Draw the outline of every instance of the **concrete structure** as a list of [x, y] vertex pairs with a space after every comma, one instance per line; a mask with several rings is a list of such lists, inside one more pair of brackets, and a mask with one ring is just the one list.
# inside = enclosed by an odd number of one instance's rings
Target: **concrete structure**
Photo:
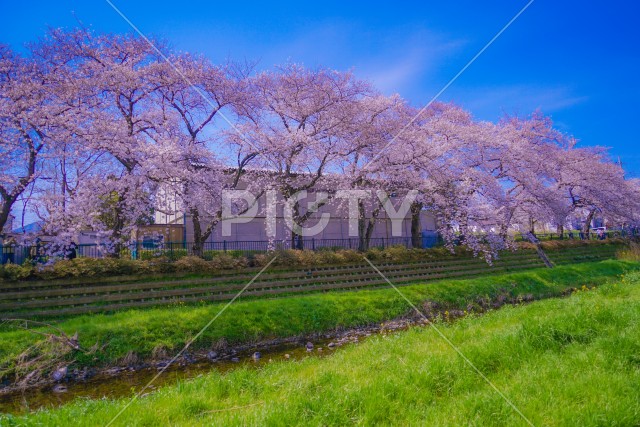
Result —
[[[317, 240], [330, 240], [357, 239], [357, 235], [350, 235], [349, 228], [349, 215], [347, 203], [343, 200], [333, 199], [314, 213], [300, 226], [311, 229], [322, 221], [323, 216], [327, 217], [326, 224], [317, 234], [312, 230], [306, 238], [313, 238]], [[224, 224], [218, 223], [207, 242], [235, 241], [269, 241], [266, 222], [266, 200], [264, 196], [258, 200], [259, 205], [258, 212], [255, 216], [228, 220], [227, 227], [230, 231], [224, 235]], [[392, 228], [392, 221], [384, 210], [381, 210], [375, 221], [371, 239], [411, 238], [411, 215], [409, 212], [401, 222], [400, 233], [394, 236]], [[291, 238], [291, 231], [284, 214], [284, 200], [276, 204], [275, 227], [275, 241], [287, 240]], [[420, 217], [420, 230], [435, 232], [436, 228], [436, 223], [434, 215], [426, 211], [422, 211]], [[193, 222], [190, 215], [186, 215], [185, 220], [186, 242], [193, 242]], [[316, 200], [312, 194], [310, 198], [312, 203]], [[202, 223], [206, 229], [206, 218]], [[302, 210], [300, 214], [304, 214], [307, 210]], [[306, 206], [306, 200], [301, 203]]]
[[[220, 221], [207, 239], [206, 243], [231, 242], [247, 242], [286, 241], [291, 239], [291, 229], [285, 215], [285, 202], [281, 196], [275, 198], [275, 209], [273, 206], [274, 198], [262, 195], [257, 202], [257, 212], [249, 217], [227, 219], [227, 225]], [[322, 218], [327, 216], [326, 225], [319, 230], [306, 235], [305, 239], [324, 240], [326, 245], [331, 245], [331, 240], [336, 240], [336, 247], [340, 245], [337, 240], [358, 239], [358, 235], [350, 235], [349, 224], [349, 203], [345, 198], [329, 197], [328, 201], [301, 226], [307, 228], [311, 227], [323, 221]], [[168, 186], [160, 189], [156, 197], [155, 227], [162, 225], [184, 225], [184, 241], [189, 243], [194, 242], [194, 229], [192, 217], [183, 211], [177, 196]], [[392, 220], [383, 208], [376, 218], [371, 239], [411, 239], [411, 216], [410, 211], [401, 222], [398, 232], [393, 234]], [[316, 191], [308, 190], [308, 197], [300, 200], [300, 214], [304, 214], [309, 206], [317, 202], [317, 195], [322, 193], [335, 195], [337, 191], [326, 184]], [[436, 234], [436, 216], [424, 210], [420, 215], [420, 231], [432, 236]], [[267, 229], [267, 213], [270, 206], [275, 218], [275, 226], [270, 234]], [[201, 209], [201, 228], [205, 231], [211, 220], [203, 215], [204, 209]], [[397, 209], [405, 197], [391, 195], [392, 205]], [[239, 189], [246, 189], [246, 180], [250, 179], [251, 170], [240, 181]], [[371, 198], [377, 198], [375, 191], [371, 190]], [[171, 242], [175, 235], [171, 234]]]

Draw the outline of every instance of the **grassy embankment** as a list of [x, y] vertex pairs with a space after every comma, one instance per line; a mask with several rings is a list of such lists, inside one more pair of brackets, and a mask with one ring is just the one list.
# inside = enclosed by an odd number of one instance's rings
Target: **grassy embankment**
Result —
[[[524, 425], [523, 419], [430, 328], [415, 328], [407, 332], [375, 337], [357, 346], [351, 346], [323, 359], [311, 357], [298, 362], [277, 361], [261, 369], [243, 368], [223, 374], [214, 373], [164, 388], [133, 403], [117, 421], [117, 425], [311, 425], [381, 424], [390, 425]], [[535, 425], [639, 425], [640, 418], [640, 273], [633, 272], [613, 283], [594, 289], [580, 291], [568, 298], [552, 299], [518, 307], [508, 306], [481, 316], [469, 316], [450, 324], [438, 324], [442, 331], [519, 409]], [[517, 292], [547, 293], [560, 291], [564, 286], [598, 282], [619, 272], [630, 265], [609, 261], [596, 264], [509, 275], [499, 278], [473, 280], [404, 288], [411, 299], [439, 298], [453, 303], [472, 294], [480, 294], [516, 283]], [[2, 425], [104, 425], [130, 400], [79, 401], [56, 410], [35, 413], [22, 418], [6, 417]], [[316, 328], [328, 321], [320, 319], [334, 309], [344, 314], [334, 320], [354, 320], [346, 306], [356, 303], [364, 317], [355, 320], [368, 320], [381, 315], [376, 300], [393, 297], [387, 292], [368, 292], [361, 295], [318, 296], [295, 299], [299, 305], [316, 313]], [[275, 317], [297, 320], [289, 310]], [[218, 335], [227, 327], [221, 323], [216, 330]], [[320, 301], [326, 301], [327, 309], [319, 310]], [[239, 307], [235, 317], [250, 307]], [[295, 322], [299, 331], [303, 324]]]
[[[221, 343], [232, 344], [248, 343], [262, 339], [288, 337], [368, 324], [389, 320], [410, 312], [406, 302], [392, 289], [353, 292], [329, 293], [270, 300], [239, 301], [231, 305], [199, 339], [192, 347], [201, 349], [214, 348]], [[97, 343], [104, 348], [90, 355], [71, 351], [63, 357], [75, 361], [71, 367], [104, 366], [123, 363], [123, 359], [131, 360], [148, 358], [154, 355], [174, 353], [223, 307], [222, 303], [197, 306], [178, 306], [139, 310], [131, 310], [109, 314], [86, 315], [59, 320], [55, 325], [70, 336], [77, 332], [81, 346], [88, 348]], [[445, 309], [464, 309], [470, 304], [477, 304], [480, 299], [511, 298], [522, 296], [536, 299], [558, 295], [568, 288], [586, 285], [600, 285], [630, 270], [640, 269], [639, 263], [613, 260], [522, 272], [460, 280], [452, 280], [403, 286], [403, 293], [418, 306], [427, 301], [436, 302]], [[13, 324], [3, 324], [0, 329], [0, 366], [5, 375], [14, 373], [16, 357], [31, 347], [30, 356], [22, 360], [36, 359], [51, 348], [43, 343], [43, 337], [30, 331], [16, 330]], [[26, 375], [37, 363], [32, 366], [23, 366], [21, 374]], [[47, 328], [37, 328], [38, 331], [57, 332]]]

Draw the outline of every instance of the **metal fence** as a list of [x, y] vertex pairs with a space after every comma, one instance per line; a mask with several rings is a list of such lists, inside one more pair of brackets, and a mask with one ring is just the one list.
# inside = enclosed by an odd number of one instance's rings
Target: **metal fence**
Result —
[[[361, 243], [358, 238], [340, 239], [325, 239], [306, 238], [297, 240], [294, 244], [291, 240], [265, 241], [242, 241], [226, 240], [203, 243], [202, 248], [196, 250], [193, 242], [161, 242], [143, 241], [133, 242], [122, 247], [114, 253], [113, 249], [101, 244], [82, 244], [55, 250], [50, 247], [45, 243], [29, 246], [15, 245], [0, 245], [2, 249], [2, 256], [0, 260], [2, 264], [10, 263], [21, 264], [27, 261], [35, 263], [44, 263], [48, 261], [50, 252], [57, 253], [58, 257], [72, 258], [81, 257], [96, 258], [113, 257], [145, 260], [163, 258], [175, 260], [185, 256], [194, 255], [201, 256], [206, 259], [211, 259], [222, 253], [227, 253], [235, 256], [248, 255], [275, 250], [299, 249], [314, 250], [361, 249]], [[408, 237], [398, 237], [394, 238], [370, 238], [368, 248], [384, 248], [397, 245], [412, 248], [412, 239]], [[438, 236], [423, 236], [422, 241], [423, 248], [437, 245], [439, 241]]]
[[[193, 242], [172, 242], [140, 241], [124, 246], [115, 253], [112, 248], [98, 244], [81, 244], [71, 248], [54, 251], [45, 243], [31, 246], [11, 245], [0, 245], [1, 253], [0, 263], [4, 264], [8, 263], [21, 264], [27, 261], [34, 263], [44, 263], [48, 261], [50, 252], [55, 252], [67, 258], [83, 257], [92, 258], [117, 257], [127, 259], [146, 260], [164, 258], [175, 260], [185, 256], [197, 255], [209, 260], [224, 252], [236, 256], [245, 256], [275, 250], [297, 249], [312, 250], [362, 249], [360, 238], [326, 239], [304, 238], [293, 243], [289, 240], [267, 241], [242, 241], [226, 240], [204, 243], [201, 250], [195, 250]], [[621, 230], [619, 231], [595, 232], [590, 233], [570, 232], [562, 234], [554, 233], [540, 233], [535, 236], [540, 240], [559, 240], [563, 239], [600, 240], [611, 238], [627, 238], [640, 236], [640, 232]], [[373, 238], [369, 240], [368, 248], [386, 248], [390, 246], [403, 246], [409, 248], [413, 247], [411, 237], [395, 237], [391, 238]], [[421, 237], [422, 248], [429, 248], [443, 244], [442, 238], [435, 233], [423, 233]], [[524, 236], [519, 234], [514, 237], [516, 241], [529, 240]]]

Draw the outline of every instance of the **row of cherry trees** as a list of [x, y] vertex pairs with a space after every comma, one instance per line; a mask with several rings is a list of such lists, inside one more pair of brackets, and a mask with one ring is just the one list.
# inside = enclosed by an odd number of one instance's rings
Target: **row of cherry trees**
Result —
[[[492, 251], [507, 244], [513, 228], [532, 229], [536, 223], [555, 225], [561, 231], [573, 217], [581, 217], [587, 229], [596, 214], [615, 222], [631, 224], [638, 220], [638, 182], [628, 179], [603, 148], [578, 147], [573, 139], [554, 129], [550, 120], [537, 112], [526, 118], [508, 117], [497, 123], [480, 122], [455, 104], [435, 103], [420, 111], [398, 96], [383, 96], [370, 84], [347, 73], [290, 64], [257, 74], [248, 65], [231, 64], [215, 65], [202, 56], [171, 51], [164, 43], [153, 41], [158, 50], [144, 40], [130, 35], [101, 35], [82, 29], [72, 31], [52, 30], [22, 56], [0, 45], [0, 231], [13, 211], [32, 212], [44, 221], [46, 234], [69, 240], [81, 230], [91, 229], [116, 243], [127, 241], [132, 227], [149, 221], [153, 210], [163, 209], [158, 190], [175, 192], [194, 225], [194, 249], [198, 251], [222, 219], [221, 192], [245, 186], [256, 195], [273, 188], [288, 199], [305, 190], [327, 189], [368, 190], [417, 195], [411, 207], [414, 239], [419, 237], [418, 213], [427, 208], [437, 216], [439, 231], [448, 242], [460, 241], [479, 251]], [[359, 234], [364, 248], [386, 200], [382, 198], [357, 198]], [[293, 202], [294, 221], [301, 226], [310, 220], [309, 213]], [[300, 238], [294, 229], [292, 239]]]

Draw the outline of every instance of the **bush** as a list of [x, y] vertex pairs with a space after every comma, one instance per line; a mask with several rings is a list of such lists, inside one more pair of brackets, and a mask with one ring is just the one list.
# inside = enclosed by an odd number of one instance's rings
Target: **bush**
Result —
[[[392, 262], [415, 262], [426, 259], [440, 258], [453, 255], [447, 248], [419, 249], [408, 249], [402, 246], [393, 246], [385, 249], [375, 248], [371, 249], [364, 254], [355, 250], [346, 249], [337, 251], [321, 250], [317, 251], [283, 250], [276, 252], [277, 258], [273, 264], [283, 266], [306, 266], [335, 264], [364, 263], [363, 255], [373, 261]], [[253, 257], [253, 264], [257, 266], [263, 266], [267, 264], [273, 256], [272, 254], [259, 254]], [[468, 254], [468, 252], [460, 250], [458, 254]]]
[[199, 257], [193, 256], [185, 256], [176, 261], [174, 264], [176, 271], [183, 272], [207, 272], [212, 270], [212, 266], [210, 262], [203, 259]]
[[237, 257], [223, 253], [215, 257], [210, 263], [213, 267], [216, 270], [239, 269], [248, 267], [249, 265], [248, 259], [243, 257]]
[[95, 259], [93, 258], [78, 258], [71, 260], [62, 260], [50, 265], [46, 265], [36, 271], [35, 274], [38, 278], [49, 279], [76, 277], [91, 277], [109, 275], [127, 275], [145, 273], [150, 272], [151, 269], [144, 263], [126, 259], [112, 258]]
[[[250, 253], [234, 250], [225, 252], [216, 250], [205, 251], [202, 258], [188, 255], [187, 249], [182, 248], [169, 250], [146, 251], [139, 253], [140, 259], [132, 260], [128, 251], [120, 258], [95, 259], [91, 258], [79, 258], [72, 260], [62, 260], [53, 264], [32, 266], [29, 262], [22, 266], [10, 264], [0, 267], [0, 279], [13, 281], [17, 280], [40, 279], [49, 280], [67, 278], [99, 277], [104, 276], [179, 273], [208, 273], [246, 268], [250, 266], [259, 267], [265, 266], [273, 257], [274, 253]], [[385, 249], [373, 248], [364, 253], [347, 249], [333, 251], [324, 249], [316, 251], [306, 250], [280, 250], [275, 252], [277, 258], [273, 265], [293, 268], [323, 265], [364, 263], [363, 255], [376, 263], [407, 263], [461, 256], [471, 256], [471, 252], [463, 248], [456, 248], [455, 254], [445, 247], [425, 249], [408, 249], [402, 246], [393, 246]], [[590, 241], [570, 240], [541, 242], [544, 249], [557, 250], [567, 247], [607, 245], [629, 243], [619, 239], [608, 239], [604, 241]], [[620, 258], [630, 260], [640, 260], [640, 244], [633, 243], [618, 252]], [[536, 249], [531, 243], [520, 242], [517, 246], [522, 249]]]
[[222, 270], [227, 270], [243, 268], [248, 266], [247, 259], [235, 257], [223, 253], [222, 254], [216, 255], [214, 259], [208, 261], [202, 258], [194, 256], [187, 256], [180, 259], [173, 264], [176, 272], [216, 272]]
[[221, 250], [204, 250], [203, 253], [203, 258], [210, 261], [218, 257], [223, 256], [229, 256], [237, 258], [242, 258], [245, 254], [245, 252], [240, 250], [229, 250], [225, 251]]
[[20, 265], [10, 263], [0, 267], [0, 275], [3, 279], [12, 280], [24, 280], [28, 278], [32, 275], [34, 270], [33, 266], [27, 263]]

